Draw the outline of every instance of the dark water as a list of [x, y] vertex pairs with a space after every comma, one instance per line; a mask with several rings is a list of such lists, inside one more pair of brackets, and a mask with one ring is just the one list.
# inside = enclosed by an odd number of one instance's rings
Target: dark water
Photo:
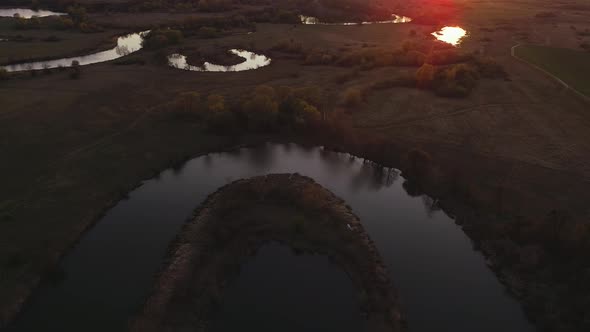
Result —
[[[298, 172], [310, 177], [345, 200], [361, 219], [366, 230], [374, 241], [389, 269], [392, 279], [400, 294], [410, 331], [523, 332], [532, 330], [518, 303], [507, 294], [492, 272], [487, 268], [480, 253], [473, 251], [470, 241], [450, 217], [433, 208], [433, 200], [427, 197], [412, 197], [404, 190], [402, 178], [393, 172], [388, 178], [370, 166], [343, 154], [327, 152], [319, 148], [305, 148], [295, 145], [269, 145], [253, 149], [243, 149], [230, 153], [213, 154], [191, 160], [180, 169], [163, 171], [157, 178], [148, 181], [109, 211], [104, 217], [61, 262], [66, 277], [62, 282], [42, 288], [20, 316], [14, 329], [18, 331], [124, 331], [129, 317], [140, 308], [150, 289], [154, 272], [159, 268], [169, 243], [196, 206], [210, 193], [232, 180], [270, 173]], [[327, 306], [325, 315], [332, 314]]]
[[271, 244], [261, 248], [255, 257], [242, 267], [239, 277], [224, 291], [223, 304], [211, 325], [211, 332], [231, 332], [245, 330], [254, 327], [257, 332], [280, 332], [322, 331], [361, 332], [363, 322], [355, 289], [348, 276], [324, 256], [306, 254], [297, 256], [289, 247]]

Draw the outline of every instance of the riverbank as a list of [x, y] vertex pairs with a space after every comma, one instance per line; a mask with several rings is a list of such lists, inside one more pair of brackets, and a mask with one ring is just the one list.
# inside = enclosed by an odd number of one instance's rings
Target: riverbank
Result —
[[[192, 221], [186, 224], [171, 248], [165, 266], [156, 281], [154, 289], [141, 314], [134, 322], [132, 331], [157, 331], [175, 328], [202, 326], [206, 329], [215, 304], [219, 302], [225, 286], [236, 278], [241, 265], [265, 243], [273, 241], [283, 243], [296, 250], [327, 255], [350, 277], [358, 292], [358, 300], [363, 312], [367, 315], [366, 331], [402, 331], [403, 323], [396, 295], [377, 249], [364, 230], [359, 220], [345, 202], [310, 179], [296, 174], [280, 174], [263, 176], [245, 180], [239, 180], [223, 187], [209, 196], [196, 211]], [[187, 294], [198, 294], [187, 300]]]

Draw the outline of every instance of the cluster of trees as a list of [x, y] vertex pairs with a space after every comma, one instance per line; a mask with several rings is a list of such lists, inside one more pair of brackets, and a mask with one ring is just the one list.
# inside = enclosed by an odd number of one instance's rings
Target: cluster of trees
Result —
[[489, 78], [498, 78], [505, 77], [506, 74], [502, 67], [490, 58], [475, 58], [472, 62], [438, 67], [430, 63], [423, 64], [417, 71], [415, 77], [417, 87], [424, 89], [433, 89], [437, 95], [445, 97], [464, 97], [470, 94], [477, 84], [478, 80], [482, 77]]
[[143, 12], [143, 11], [166, 10], [164, 9], [183, 11], [192, 10], [196, 10], [204, 12], [218, 12], [231, 10], [233, 8], [233, 4], [231, 0], [151, 0], [147, 1], [140, 1], [130, 6], [130, 11], [138, 11]]
[[4, 68], [0, 68], [0, 81], [4, 80], [8, 80], [9, 79], [9, 75], [6, 69]]
[[[209, 36], [214, 36], [219, 35], [222, 31], [234, 29], [246, 29], [252, 31], [255, 29], [255, 24], [243, 15], [232, 15], [234, 16], [219, 18], [204, 18], [190, 17], [184, 20], [179, 27], [186, 35]], [[213, 31], [215, 31], [215, 35], [213, 35]]]
[[154, 29], [144, 36], [143, 43], [143, 47], [147, 49], [157, 49], [165, 47], [171, 45], [175, 45], [181, 43], [183, 39], [182, 31], [173, 29]]
[[464, 53], [456, 49], [439, 42], [426, 40], [418, 42], [416, 41], [408, 41], [404, 42], [401, 48], [393, 51], [387, 48], [379, 47], [370, 47], [367, 45], [357, 49], [343, 49], [337, 50], [321, 48], [306, 49], [298, 42], [292, 39], [283, 40], [274, 45], [271, 50], [298, 55], [304, 59], [304, 63], [308, 65], [317, 65], [358, 66], [363, 69], [369, 69], [388, 66], [421, 66], [425, 63], [429, 63], [435, 65], [446, 65], [459, 63], [472, 60], [474, 55], [468, 53]]
[[485, 254], [489, 256], [496, 269], [502, 271], [501, 276], [506, 277], [507, 272], [521, 282], [506, 282], [519, 294], [523, 297], [525, 308], [546, 331], [587, 331], [590, 327], [589, 312], [590, 304], [590, 274], [588, 262], [590, 262], [590, 226], [587, 222], [574, 220], [568, 213], [562, 210], [554, 210], [549, 212], [545, 218], [528, 219], [522, 218], [508, 222], [477, 222], [470, 226], [470, 236], [479, 243]]
[[249, 13], [248, 16], [250, 19], [256, 22], [278, 23], [287, 24], [300, 24], [301, 20], [298, 12], [272, 7], [267, 7], [267, 8]]
[[322, 115], [317, 105], [321, 105], [321, 94], [318, 88], [299, 88], [295, 89], [287, 87], [274, 88], [270, 86], [262, 85], [257, 87], [241, 100], [231, 104], [227, 102], [223, 96], [215, 94], [203, 97], [198, 92], [188, 92], [180, 94], [172, 104], [173, 115], [182, 119], [199, 119], [205, 122], [210, 129], [217, 131], [225, 131], [238, 132], [243, 129], [259, 132], [267, 132], [280, 130], [300, 130], [308, 128], [321, 120]]
[[15, 29], [20, 30], [26, 30], [46, 28], [61, 30], [79, 29], [81, 31], [87, 33], [101, 31], [101, 28], [94, 23], [89, 21], [86, 9], [78, 5], [67, 7], [68, 16], [54, 16], [41, 18], [33, 16], [32, 18], [28, 19], [22, 18], [16, 15]]

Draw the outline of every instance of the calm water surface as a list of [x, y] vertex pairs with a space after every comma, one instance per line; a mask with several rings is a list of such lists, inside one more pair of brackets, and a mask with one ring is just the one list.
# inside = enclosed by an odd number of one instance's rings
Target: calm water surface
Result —
[[467, 35], [467, 31], [461, 27], [455, 26], [445, 26], [438, 31], [431, 33], [436, 39], [455, 46], [458, 46]]
[[233, 332], [243, 330], [249, 326], [256, 326], [256, 332], [310, 332], [317, 331], [360, 332], [364, 326], [354, 285], [345, 272], [329, 261], [328, 257], [308, 254], [297, 255], [288, 247], [275, 244], [271, 244], [261, 248], [255, 257], [243, 266], [236, 281], [230, 284], [223, 294], [223, 304], [211, 323], [211, 332]]
[[22, 18], [30, 18], [34, 16], [39, 17], [54, 16], [58, 16], [67, 15], [66, 13], [62, 13], [45, 10], [35, 10], [19, 8], [4, 9], [0, 8], [0, 17], [13, 17], [17, 15]]
[[[433, 207], [433, 200], [427, 197], [410, 197], [402, 185], [404, 181], [395, 171], [386, 176], [373, 167], [345, 154], [327, 152], [320, 148], [306, 148], [295, 145], [268, 144], [261, 147], [214, 154], [193, 159], [180, 168], [166, 170], [129, 194], [129, 198], [116, 204], [60, 263], [65, 273], [64, 281], [42, 287], [31, 300], [11, 331], [125, 331], [129, 317], [138, 311], [150, 290], [154, 274], [161, 265], [168, 245], [197, 205], [220, 186], [237, 179], [272, 173], [298, 172], [310, 177], [345, 200], [361, 219], [366, 230], [374, 241], [388, 267], [391, 277], [401, 296], [402, 308], [408, 321], [410, 331], [523, 332], [532, 330], [517, 302], [509, 296], [486, 265], [481, 253], [473, 251], [471, 242], [451, 218]], [[333, 315], [332, 307], [325, 307], [325, 315]], [[252, 306], [261, 305], [256, 297], [250, 302]], [[228, 296], [237, 288], [239, 294], [240, 285], [233, 285]], [[259, 258], [262, 262], [266, 259], [264, 255]], [[244, 301], [234, 296], [234, 301]], [[296, 283], [292, 287], [302, 287]]]
[[219, 65], [206, 62], [201, 66], [196, 66], [188, 64], [186, 56], [179, 54], [173, 54], [168, 57], [168, 64], [172, 67], [189, 71], [208, 72], [236, 72], [256, 69], [270, 65], [271, 59], [266, 56], [243, 50], [235, 49], [231, 49], [229, 52], [244, 59], [244, 61], [235, 65]]
[[53, 60], [33, 62], [9, 65], [4, 67], [8, 72], [14, 72], [32, 70], [39, 70], [47, 68], [66, 67], [71, 67], [73, 62], [76, 61], [82, 66], [113, 60], [135, 52], [141, 49], [142, 47], [143, 36], [148, 32], [135, 33], [120, 37], [117, 40], [117, 46], [112, 49], [95, 53], [89, 55]]

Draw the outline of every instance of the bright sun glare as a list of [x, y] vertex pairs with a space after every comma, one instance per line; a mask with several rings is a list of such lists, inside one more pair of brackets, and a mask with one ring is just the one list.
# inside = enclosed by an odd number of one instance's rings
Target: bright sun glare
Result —
[[439, 40], [456, 46], [460, 43], [461, 39], [466, 36], [466, 31], [462, 28], [455, 26], [456, 27], [445, 26], [439, 31], [431, 33]]

